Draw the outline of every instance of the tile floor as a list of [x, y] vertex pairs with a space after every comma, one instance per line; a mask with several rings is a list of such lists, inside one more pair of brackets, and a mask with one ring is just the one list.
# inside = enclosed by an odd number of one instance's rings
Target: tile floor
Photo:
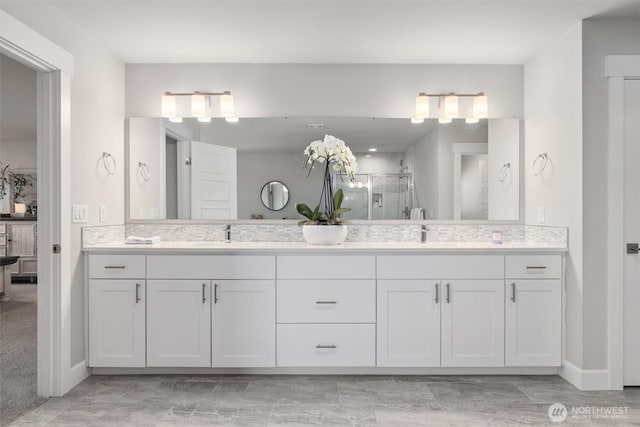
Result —
[[92, 376], [62, 398], [53, 398], [15, 421], [12, 426], [83, 426], [226, 425], [230, 426], [305, 425], [363, 425], [397, 426], [430, 425], [435, 426], [454, 425], [477, 426], [552, 425], [547, 413], [550, 404], [560, 402], [568, 407], [607, 406], [626, 407], [626, 415], [621, 418], [577, 418], [570, 415], [566, 424], [640, 425], [640, 389], [633, 388], [620, 392], [580, 392], [559, 377], [541, 376]]

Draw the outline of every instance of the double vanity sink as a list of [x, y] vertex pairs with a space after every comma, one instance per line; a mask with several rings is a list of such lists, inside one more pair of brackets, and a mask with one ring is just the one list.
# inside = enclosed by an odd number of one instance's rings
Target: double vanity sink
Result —
[[84, 245], [87, 260], [88, 316], [88, 365], [100, 374], [136, 371], [157, 373], [230, 371], [269, 373], [331, 373], [337, 371], [345, 373], [555, 373], [562, 364], [562, 304], [565, 248], [523, 241], [500, 244], [477, 242], [348, 242], [336, 247], [314, 246], [296, 242], [164, 242], [151, 245], [125, 245], [122, 241]]

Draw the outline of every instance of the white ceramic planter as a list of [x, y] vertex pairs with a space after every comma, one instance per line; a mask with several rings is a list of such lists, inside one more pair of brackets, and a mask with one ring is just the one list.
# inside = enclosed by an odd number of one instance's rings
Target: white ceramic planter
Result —
[[347, 235], [348, 229], [346, 225], [303, 225], [302, 230], [305, 241], [310, 244], [319, 245], [338, 245], [344, 242]]

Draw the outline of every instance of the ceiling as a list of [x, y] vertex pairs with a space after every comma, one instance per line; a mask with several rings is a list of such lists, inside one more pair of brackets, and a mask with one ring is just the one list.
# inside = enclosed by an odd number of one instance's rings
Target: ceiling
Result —
[[582, 19], [595, 16], [618, 17], [640, 17], [640, 0], [20, 0], [25, 1], [47, 1], [127, 63], [440, 63], [522, 64], [544, 46]]

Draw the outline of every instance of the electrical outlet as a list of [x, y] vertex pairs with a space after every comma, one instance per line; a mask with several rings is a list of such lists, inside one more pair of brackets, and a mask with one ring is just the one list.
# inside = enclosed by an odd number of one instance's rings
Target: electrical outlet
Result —
[[538, 223], [540, 224], [544, 224], [545, 222], [545, 208], [543, 207], [538, 207]]
[[99, 209], [99, 222], [102, 223], [106, 222], [106, 206], [102, 205], [100, 205], [98, 211]]
[[72, 205], [72, 223], [88, 223], [89, 218], [88, 205]]

